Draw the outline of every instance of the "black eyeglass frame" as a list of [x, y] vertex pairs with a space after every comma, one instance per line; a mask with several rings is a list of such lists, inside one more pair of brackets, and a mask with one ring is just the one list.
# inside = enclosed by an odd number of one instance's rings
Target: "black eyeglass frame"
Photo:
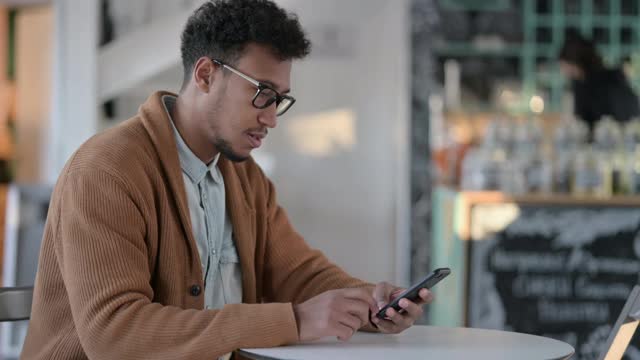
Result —
[[[275, 102], [276, 104], [276, 115], [279, 116], [287, 112], [296, 101], [294, 97], [287, 95], [282, 95], [272, 87], [257, 80], [249, 76], [227, 64], [219, 60], [211, 59], [213, 63], [229, 70], [254, 85], [258, 89], [252, 99], [252, 106], [258, 109], [264, 109], [270, 106]], [[271, 96], [265, 103], [264, 105], [257, 105], [256, 101], [264, 89], [272, 91], [275, 95]], [[280, 108], [280, 105], [286, 100], [284, 108]]]

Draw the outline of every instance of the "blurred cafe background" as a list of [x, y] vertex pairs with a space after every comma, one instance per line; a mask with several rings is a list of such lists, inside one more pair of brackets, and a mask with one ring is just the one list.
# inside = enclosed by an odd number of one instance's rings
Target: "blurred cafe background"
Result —
[[[312, 246], [354, 275], [372, 282], [386, 280], [406, 287], [437, 267], [451, 267], [452, 275], [434, 288], [436, 301], [426, 309], [422, 324], [502, 329], [557, 338], [575, 346], [577, 359], [597, 359], [640, 272], [640, 0], [275, 0], [280, 6], [297, 13], [314, 46], [310, 57], [293, 65], [292, 89], [298, 101], [254, 157], [272, 179], [295, 227]], [[67, 159], [87, 138], [130, 117], [155, 89], [178, 91], [182, 80], [178, 37], [187, 18], [204, 0], [0, 0], [0, 237], [2, 286], [32, 286], [51, 189]], [[18, 355], [28, 321], [0, 324], [0, 353], [7, 359]], [[640, 360], [640, 338], [633, 339], [624, 358]]]

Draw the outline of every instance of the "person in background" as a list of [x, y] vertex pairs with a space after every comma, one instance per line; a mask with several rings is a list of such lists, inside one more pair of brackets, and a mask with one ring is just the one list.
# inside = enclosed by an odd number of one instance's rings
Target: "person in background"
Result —
[[623, 72], [617, 68], [610, 69], [605, 67], [602, 59], [592, 41], [586, 39], [576, 32], [571, 32], [567, 37], [566, 41], [560, 51], [559, 56], [561, 70], [571, 81], [571, 85], [574, 97], [574, 109], [575, 115], [587, 123], [592, 131], [602, 115], [609, 115], [618, 121], [625, 122], [636, 116], [640, 115], [640, 108], [637, 96], [633, 91]]
[[401, 300], [402, 313], [389, 308], [386, 319], [377, 319], [375, 312], [403, 290], [384, 281], [374, 285], [350, 276], [319, 252], [310, 248], [289, 221], [285, 210], [279, 206], [274, 186], [251, 157], [251, 151], [259, 147], [278, 120], [295, 102], [290, 85], [292, 61], [307, 56], [311, 47], [296, 17], [267, 0], [206, 1], [188, 20], [181, 37], [181, 53], [185, 76], [179, 94], [162, 91], [152, 94], [133, 118], [88, 140], [69, 159], [58, 180], [51, 201], [41, 250], [35, 285], [31, 318], [22, 355], [23, 359], [199, 359], [229, 358], [234, 350], [247, 347], [269, 347], [334, 336], [346, 342], [358, 329], [396, 334], [410, 327], [423, 314], [422, 305], [433, 300], [430, 291], [423, 289], [417, 302]]

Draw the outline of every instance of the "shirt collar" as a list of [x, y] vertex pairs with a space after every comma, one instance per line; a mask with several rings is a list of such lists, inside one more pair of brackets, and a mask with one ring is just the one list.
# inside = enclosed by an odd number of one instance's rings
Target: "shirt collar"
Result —
[[164, 95], [162, 99], [173, 129], [177, 144], [177, 149], [182, 170], [190, 179], [193, 183], [198, 184], [205, 178], [206, 174], [210, 171], [214, 180], [218, 182], [216, 167], [220, 156], [220, 152], [216, 155], [211, 163], [207, 165], [198, 158], [191, 150], [186, 143], [177, 129], [172, 119], [170, 109], [172, 109], [176, 101], [176, 97], [168, 95]]

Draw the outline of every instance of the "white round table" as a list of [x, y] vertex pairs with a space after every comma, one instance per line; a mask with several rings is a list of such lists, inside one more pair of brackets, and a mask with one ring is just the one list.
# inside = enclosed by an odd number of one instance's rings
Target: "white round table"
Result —
[[358, 332], [347, 342], [341, 342], [332, 337], [313, 342], [273, 348], [241, 349], [240, 354], [251, 359], [263, 360], [284, 359], [310, 360], [372, 359], [441, 359], [454, 360], [459, 359], [490, 360], [509, 359], [527, 360], [554, 359], [568, 359], [574, 354], [573, 347], [563, 342], [543, 337], [512, 332], [467, 328], [452, 328], [428, 326], [415, 326], [398, 335], [392, 335]]

